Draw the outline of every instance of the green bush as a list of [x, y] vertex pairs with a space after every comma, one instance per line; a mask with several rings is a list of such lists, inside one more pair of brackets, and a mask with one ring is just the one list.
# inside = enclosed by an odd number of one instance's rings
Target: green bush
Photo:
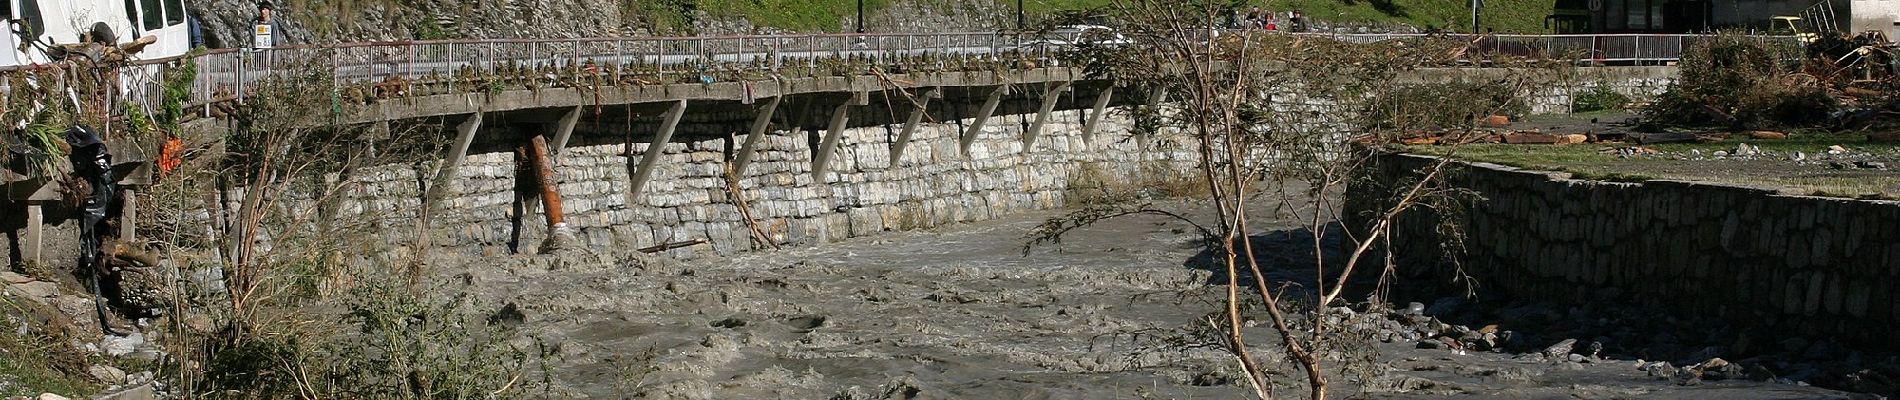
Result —
[[1573, 96], [1572, 112], [1590, 112], [1612, 110], [1618, 110], [1630, 102], [1628, 97], [1604, 85], [1598, 84], [1586, 91]]

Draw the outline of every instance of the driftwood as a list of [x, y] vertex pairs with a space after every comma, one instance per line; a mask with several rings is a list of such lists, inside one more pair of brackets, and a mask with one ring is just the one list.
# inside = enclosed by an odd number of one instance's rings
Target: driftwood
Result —
[[694, 239], [688, 241], [665, 243], [659, 245], [642, 248], [636, 250], [642, 253], [657, 253], [663, 251], [691, 246], [710, 242], [705, 239]]

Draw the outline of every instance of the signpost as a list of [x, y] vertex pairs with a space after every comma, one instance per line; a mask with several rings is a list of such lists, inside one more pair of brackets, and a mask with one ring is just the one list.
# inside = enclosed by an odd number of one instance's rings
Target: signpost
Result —
[[272, 42], [273, 36], [272, 25], [268, 23], [259, 23], [254, 26], [254, 48], [261, 49], [268, 49], [272, 47]]

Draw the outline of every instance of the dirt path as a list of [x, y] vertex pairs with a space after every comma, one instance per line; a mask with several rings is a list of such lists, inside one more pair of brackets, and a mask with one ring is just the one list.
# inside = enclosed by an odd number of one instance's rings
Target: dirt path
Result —
[[[1188, 226], [1159, 217], [1130, 217], [1078, 232], [1058, 246], [1039, 248], [1025, 257], [1022, 235], [1052, 213], [917, 232], [904, 232], [824, 246], [688, 262], [651, 260], [635, 267], [607, 260], [566, 262], [550, 271], [544, 260], [498, 259], [463, 275], [489, 304], [517, 303], [525, 314], [525, 330], [560, 346], [561, 359], [554, 372], [563, 397], [713, 399], [744, 398], [882, 399], [887, 398], [986, 399], [1243, 398], [1247, 392], [1201, 317], [1220, 308], [1221, 287], [1207, 285], [1209, 272], [1183, 267], [1200, 250]], [[1835, 394], [1806, 387], [1735, 381], [1686, 388], [1648, 376], [1631, 362], [1523, 362], [1495, 352], [1462, 356], [1398, 343], [1380, 345], [1383, 376], [1365, 391], [1349, 381], [1334, 393], [1381, 398], [1487, 397], [1825, 398]], [[1298, 397], [1297, 382], [1290, 367], [1280, 363], [1279, 393]], [[1275, 341], [1261, 329], [1250, 338], [1264, 355]]]

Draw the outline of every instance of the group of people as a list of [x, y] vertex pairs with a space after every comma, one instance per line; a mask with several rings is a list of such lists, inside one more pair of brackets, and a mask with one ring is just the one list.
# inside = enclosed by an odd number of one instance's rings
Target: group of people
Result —
[[1253, 7], [1244, 17], [1235, 9], [1229, 9], [1227, 25], [1228, 29], [1258, 29], [1270, 31], [1281, 31], [1300, 32], [1305, 31], [1306, 21], [1300, 11], [1296, 10], [1287, 13], [1288, 18], [1285, 25], [1281, 25], [1276, 18], [1279, 13], [1271, 11], [1264, 11], [1258, 7]]

